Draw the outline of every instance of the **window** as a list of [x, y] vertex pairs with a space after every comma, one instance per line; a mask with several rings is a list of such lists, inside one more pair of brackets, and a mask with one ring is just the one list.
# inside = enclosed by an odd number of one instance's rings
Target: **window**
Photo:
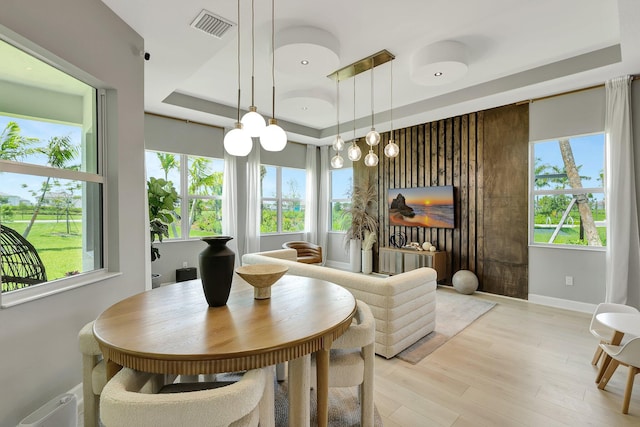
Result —
[[339, 169], [331, 170], [331, 201], [330, 199], [331, 220], [330, 231], [345, 232], [351, 226], [351, 216], [345, 213], [344, 209], [350, 205], [351, 199], [350, 195], [353, 181], [353, 168]]
[[305, 223], [306, 171], [302, 169], [289, 168], [274, 166], [261, 165], [261, 234], [276, 233], [304, 232]]
[[604, 134], [599, 134], [532, 143], [532, 162], [530, 240], [534, 244], [571, 245], [601, 247], [606, 245], [606, 218], [604, 188], [604, 164], [605, 142]]
[[179, 198], [174, 207], [174, 221], [168, 224], [169, 239], [185, 239], [222, 234], [222, 197], [224, 162], [220, 159], [146, 150], [145, 157], [147, 179], [155, 178], [167, 181], [178, 193]]
[[21, 64], [0, 68], [0, 158], [0, 222], [3, 228], [2, 243], [2, 294], [38, 296], [78, 281], [70, 276], [84, 275], [103, 268], [103, 207], [104, 182], [98, 120], [100, 103], [97, 89], [0, 40], [0, 64]]

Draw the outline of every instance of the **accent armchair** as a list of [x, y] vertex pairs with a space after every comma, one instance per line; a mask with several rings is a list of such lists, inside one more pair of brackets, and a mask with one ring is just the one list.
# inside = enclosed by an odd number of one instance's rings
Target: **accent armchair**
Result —
[[322, 264], [323, 260], [322, 247], [309, 242], [303, 241], [289, 241], [291, 242], [286, 242], [281, 246], [285, 249], [295, 249], [297, 253], [297, 262], [309, 264]]

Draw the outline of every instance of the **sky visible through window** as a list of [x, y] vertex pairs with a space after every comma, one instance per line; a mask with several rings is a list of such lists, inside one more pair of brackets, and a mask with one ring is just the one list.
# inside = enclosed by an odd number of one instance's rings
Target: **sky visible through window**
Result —
[[[165, 178], [165, 171], [161, 167], [156, 151], [145, 151], [145, 157], [147, 180], [151, 177], [160, 178]], [[179, 169], [175, 168], [168, 171], [167, 179], [173, 183], [177, 190], [179, 190], [180, 184], [180, 173]], [[177, 160], [180, 161], [180, 154], [175, 154]]]
[[[145, 160], [146, 176], [147, 180], [152, 177], [165, 179], [165, 171], [162, 167], [157, 153], [164, 154], [170, 154], [174, 155], [177, 163], [179, 164], [183, 159], [181, 154], [165, 152], [159, 152], [148, 150], [145, 153]], [[166, 179], [174, 184], [174, 186], [179, 193], [181, 191], [180, 168], [182, 165], [170, 168], [167, 172]], [[224, 169], [224, 161], [221, 159], [206, 157], [201, 157], [208, 161], [207, 169], [208, 173], [223, 173]], [[194, 159], [200, 158], [199, 156], [188, 156], [190, 160], [189, 168]], [[204, 193], [197, 192], [198, 196]]]
[[[282, 197], [295, 197], [304, 200], [306, 196], [306, 171], [303, 169], [281, 167], [281, 173]], [[266, 173], [262, 181], [262, 197], [267, 198], [277, 198], [277, 166], [262, 165], [266, 169]]]
[[333, 200], [340, 199], [349, 199], [349, 196], [352, 184], [352, 175], [353, 171], [350, 167], [346, 169], [338, 169], [332, 170], [332, 179], [331, 183], [332, 187], [331, 191], [332, 191], [331, 197]]
[[[68, 136], [74, 146], [81, 147], [81, 136], [82, 130], [80, 126], [69, 125], [11, 117], [0, 115], [0, 134], [4, 131], [8, 123], [13, 121], [17, 123], [21, 130], [20, 136], [39, 139], [39, 142], [31, 146], [32, 148], [39, 147], [45, 147], [50, 138], [55, 137], [63, 137]], [[2, 174], [0, 181], [0, 194], [5, 195], [18, 196], [23, 199], [35, 204], [36, 200], [30, 191], [39, 191], [45, 178], [36, 176], [15, 174]], [[39, 154], [33, 155], [21, 160], [32, 164], [46, 165], [46, 156]]]
[[[576, 165], [579, 169], [579, 173], [582, 178], [582, 186], [586, 188], [602, 187], [603, 183], [599, 180], [604, 168], [603, 160], [604, 158], [604, 134], [597, 134], [585, 136], [569, 138]], [[541, 164], [545, 164], [558, 167], [560, 171], [564, 169], [564, 165], [560, 151], [558, 140], [535, 143], [535, 156]]]

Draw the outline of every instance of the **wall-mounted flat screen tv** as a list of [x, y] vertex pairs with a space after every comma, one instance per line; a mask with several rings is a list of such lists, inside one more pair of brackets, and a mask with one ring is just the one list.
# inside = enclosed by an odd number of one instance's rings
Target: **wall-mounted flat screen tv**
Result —
[[426, 187], [395, 189], [388, 189], [389, 224], [393, 226], [413, 226], [439, 228], [454, 228], [454, 197], [453, 186], [434, 186], [432, 187]]

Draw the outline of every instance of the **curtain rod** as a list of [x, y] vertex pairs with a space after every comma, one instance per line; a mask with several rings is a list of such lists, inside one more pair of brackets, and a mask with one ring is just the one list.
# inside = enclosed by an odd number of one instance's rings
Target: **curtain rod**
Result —
[[[524, 100], [516, 102], [515, 105], [521, 105], [540, 101], [552, 98], [581, 92], [598, 88], [606, 86], [602, 83], [600, 84], [594, 85], [587, 87], [572, 90], [554, 94], [532, 99]], [[640, 76], [636, 75], [631, 76], [632, 81], [640, 79]]]

